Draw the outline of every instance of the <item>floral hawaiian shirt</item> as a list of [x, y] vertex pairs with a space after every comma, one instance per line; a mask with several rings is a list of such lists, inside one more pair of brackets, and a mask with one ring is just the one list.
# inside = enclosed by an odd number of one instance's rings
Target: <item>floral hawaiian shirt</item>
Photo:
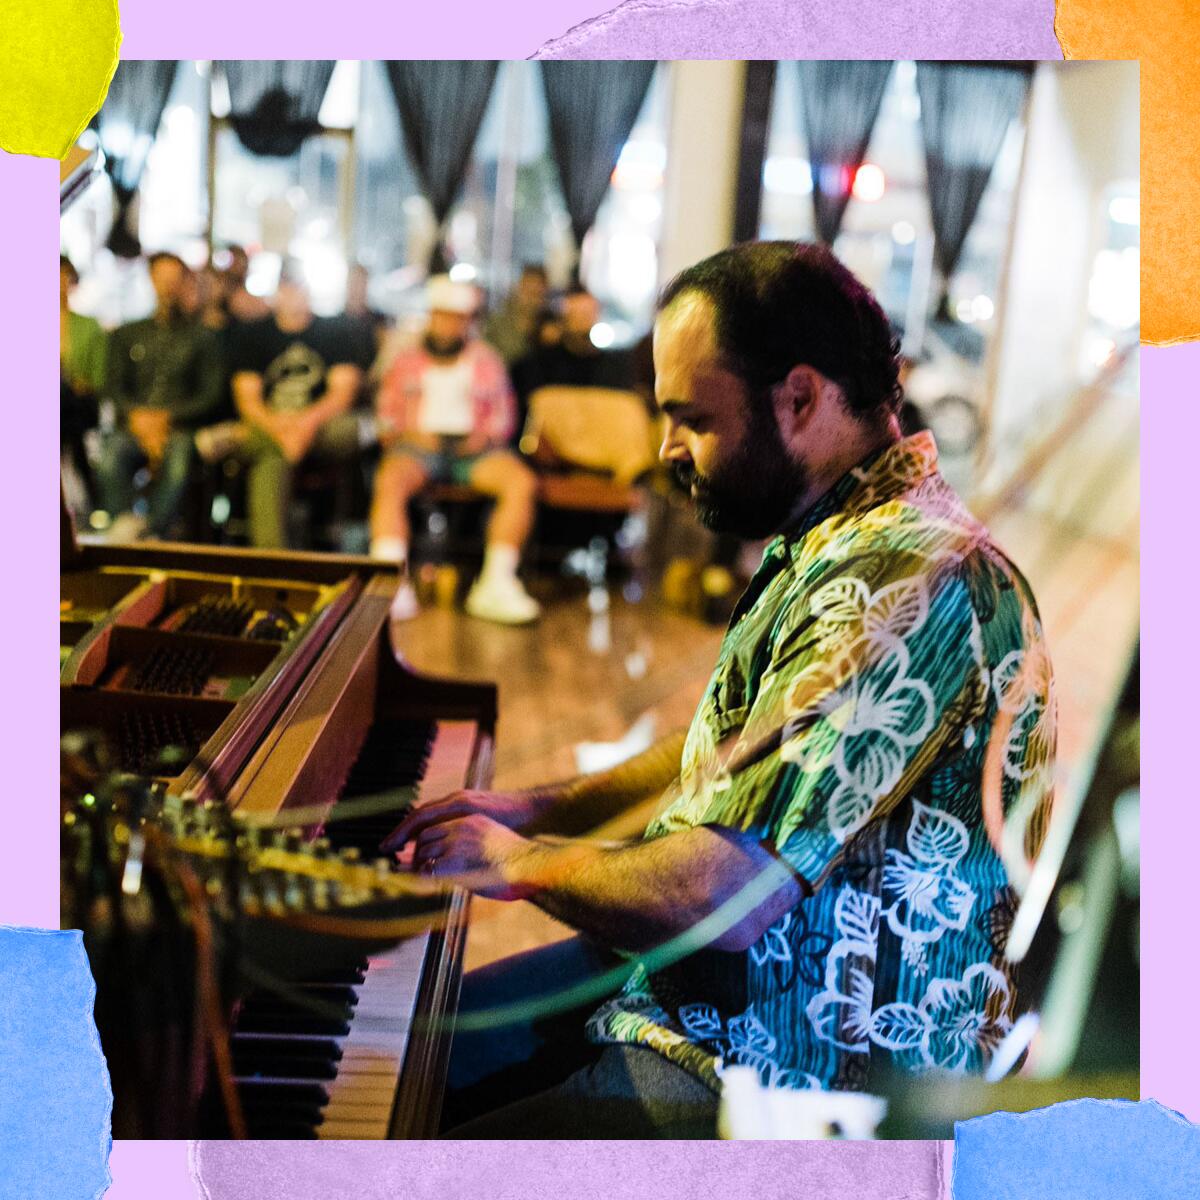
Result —
[[712, 677], [688, 732], [679, 776], [644, 835], [648, 839], [704, 824], [749, 832], [784, 860], [806, 886], [806, 896], [743, 954], [703, 949], [657, 971], [639, 963], [623, 992], [596, 1012], [587, 1026], [592, 1041], [640, 1043], [656, 1049], [717, 1089], [722, 1064], [750, 1065], [768, 1085], [865, 1091], [874, 1069], [982, 1071], [1020, 1010], [1015, 975], [1003, 952], [1016, 904], [1012, 883], [1035, 859], [1049, 818], [1055, 738], [1053, 680], [1035, 603], [1028, 585], [940, 476], [933, 437], [922, 432], [888, 447], [850, 472], [791, 530], [769, 542], [760, 567], [735, 610]]

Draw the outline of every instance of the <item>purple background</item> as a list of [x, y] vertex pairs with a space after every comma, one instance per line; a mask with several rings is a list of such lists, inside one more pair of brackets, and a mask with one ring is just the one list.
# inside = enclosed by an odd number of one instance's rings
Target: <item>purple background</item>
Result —
[[[6, 764], [4, 832], [0, 839], [0, 922], [51, 927], [57, 924], [56, 818], [57, 724], [53, 591], [57, 554], [57, 447], [52, 399], [56, 389], [55, 162], [0, 154], [0, 255], [7, 285], [0, 289], [5, 399], [15, 417], [0, 486], [0, 513], [9, 514], [10, 576], [0, 611], [10, 648], [5, 658], [8, 711], [0, 726], [0, 760]], [[1189, 471], [1174, 472], [1178, 442], [1197, 421], [1193, 408], [1172, 409], [1196, 400], [1200, 345], [1143, 352], [1146, 571], [1145, 722], [1143, 849], [1143, 1094], [1200, 1120], [1200, 1070], [1190, 1008], [1198, 985], [1191, 903], [1200, 820], [1188, 758], [1194, 742], [1188, 674], [1200, 667], [1200, 644], [1190, 636], [1196, 568], [1175, 525], [1189, 512]], [[583, 57], [994, 56], [1060, 57], [1052, 37], [1053, 0], [735, 0], [634, 0], [614, 18], [577, 30], [545, 52]], [[121, 0], [124, 57], [525, 57], [606, 9], [605, 0], [520, 0], [505, 6], [486, 0], [441, 0], [434, 5], [338, 0], [336, 23], [325, 0], [209, 0], [199, 10], [153, 0]], [[113, 1147], [111, 1200], [192, 1200], [184, 1143], [127, 1143]], [[598, 1144], [586, 1150], [592, 1180], [639, 1163], [649, 1175], [665, 1169], [687, 1195], [703, 1195], [713, 1179], [696, 1153], [657, 1144], [611, 1154]], [[821, 1182], [825, 1148], [792, 1149], [784, 1179], [799, 1187]], [[880, 1143], [862, 1151], [897, 1183], [917, 1166], [903, 1144]], [[512, 1162], [529, 1166], [524, 1195], [536, 1195], [552, 1182], [531, 1163], [551, 1160], [526, 1152]], [[474, 1149], [471, 1176], [483, 1176], [510, 1151], [500, 1145]], [[415, 1168], [432, 1148], [392, 1146], [391, 1161], [412, 1153]]]

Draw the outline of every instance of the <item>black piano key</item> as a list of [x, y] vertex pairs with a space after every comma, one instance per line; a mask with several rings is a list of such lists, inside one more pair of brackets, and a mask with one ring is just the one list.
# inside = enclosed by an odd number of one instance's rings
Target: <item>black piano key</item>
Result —
[[243, 1104], [259, 1105], [269, 1103], [299, 1105], [303, 1104], [322, 1107], [329, 1102], [329, 1091], [319, 1082], [280, 1080], [271, 1081], [247, 1078], [237, 1080], [242, 1092]]
[[362, 984], [366, 977], [368, 964], [364, 958], [358, 963], [342, 968], [314, 974], [309, 981], [315, 984], [324, 983], [338, 983], [352, 986]]
[[[354, 848], [369, 856], [377, 855], [379, 846], [411, 806], [415, 787], [424, 775], [436, 730], [436, 723], [384, 721], [373, 725], [352, 768], [339, 798], [327, 818], [324, 833], [335, 850]], [[367, 804], [370, 810], [346, 817], [342, 813], [343, 802], [358, 809]]]
[[311, 1121], [303, 1115], [290, 1116], [285, 1112], [274, 1113], [265, 1110], [252, 1114], [245, 1114], [247, 1136], [252, 1139], [261, 1140], [308, 1140], [317, 1138], [316, 1127], [319, 1122]]
[[237, 1078], [250, 1078], [269, 1079], [273, 1078], [331, 1080], [337, 1077], [336, 1060], [320, 1055], [302, 1055], [289, 1052], [269, 1052], [234, 1044], [233, 1053], [233, 1064]]
[[239, 1093], [244, 1116], [249, 1124], [259, 1121], [268, 1121], [275, 1118], [304, 1124], [313, 1129], [324, 1121], [323, 1104], [295, 1100], [280, 1096], [270, 1086], [245, 1086]]
[[308, 1001], [315, 1005], [328, 1005], [343, 1004], [353, 1007], [358, 1003], [358, 995], [353, 986], [329, 982], [325, 983], [302, 984], [298, 989]]
[[297, 1011], [265, 1012], [249, 1011], [238, 1016], [237, 1025], [238, 1031], [312, 1034], [336, 1037], [343, 1037], [349, 1035], [350, 1023], [346, 1017], [335, 1018]]

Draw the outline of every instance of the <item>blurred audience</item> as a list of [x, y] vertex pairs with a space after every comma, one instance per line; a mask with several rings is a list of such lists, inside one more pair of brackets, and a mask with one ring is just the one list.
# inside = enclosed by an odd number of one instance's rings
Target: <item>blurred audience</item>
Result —
[[248, 322], [265, 318], [270, 312], [270, 305], [266, 300], [251, 293], [246, 287], [249, 271], [249, 257], [243, 246], [231, 245], [225, 250], [229, 261], [224, 269], [225, 283], [225, 307], [230, 317], [237, 321]]
[[[471, 334], [479, 298], [475, 287], [437, 275], [428, 284], [428, 323], [420, 342], [398, 354], [383, 381], [377, 399], [380, 434], [385, 453], [376, 475], [371, 521], [371, 552], [374, 557], [404, 565], [407, 561], [410, 538], [407, 503], [430, 482], [466, 484], [497, 499], [487, 529], [483, 569], [467, 597], [466, 610], [479, 618], [513, 624], [529, 622], [539, 615], [539, 605], [525, 591], [516, 574], [521, 551], [533, 525], [537, 478], [507, 446], [516, 425], [514, 399], [502, 358], [491, 346]], [[416, 614], [416, 595], [407, 580], [397, 592], [392, 609], [394, 619], [405, 619]]]
[[391, 322], [389, 315], [370, 306], [369, 294], [370, 274], [362, 263], [352, 263], [348, 270], [345, 303], [343, 316], [353, 335], [363, 343], [363, 354], [366, 359], [365, 366], [369, 367], [382, 347], [385, 335]]
[[[152, 316], [120, 326], [112, 336], [108, 359], [107, 394], [115, 404], [117, 425], [106, 441], [97, 475], [100, 505], [113, 520], [109, 531], [114, 540], [127, 540], [146, 532], [162, 538], [177, 519], [193, 456], [193, 431], [217, 409], [223, 383], [223, 362], [215, 335], [186, 313], [188, 269], [178, 256], [164, 252], [150, 256], [149, 272], [157, 303]], [[133, 514], [138, 468], [147, 468], [151, 478], [146, 517]]]
[[634, 381], [631, 359], [627, 352], [599, 348], [593, 340], [593, 331], [601, 319], [599, 301], [583, 287], [577, 285], [567, 292], [561, 301], [561, 315], [556, 336], [544, 337], [513, 369], [514, 382], [523, 401], [541, 386], [556, 385], [613, 388], [623, 390], [632, 388]]
[[548, 283], [545, 267], [528, 263], [523, 269], [517, 283], [503, 302], [489, 314], [484, 325], [483, 336], [500, 354], [509, 368], [532, 352], [537, 343], [536, 334], [545, 315], [548, 296]]
[[60, 255], [60, 446], [66, 459], [74, 469], [90, 500], [95, 498], [95, 483], [85, 445], [85, 435], [97, 427], [100, 396], [105, 383], [108, 347], [107, 337], [98, 322], [92, 318], [72, 311], [69, 305], [70, 297], [79, 280], [78, 273], [69, 258]]
[[352, 409], [361, 384], [362, 368], [355, 362], [356, 351], [342, 321], [315, 317], [301, 274], [294, 263], [287, 263], [282, 270], [272, 310], [267, 317], [243, 324], [234, 335], [230, 362], [234, 400], [238, 413], [247, 428], [246, 455], [248, 459], [247, 499], [251, 543], [260, 548], [286, 548], [295, 469], [309, 457], [348, 463], [359, 453], [359, 424]]

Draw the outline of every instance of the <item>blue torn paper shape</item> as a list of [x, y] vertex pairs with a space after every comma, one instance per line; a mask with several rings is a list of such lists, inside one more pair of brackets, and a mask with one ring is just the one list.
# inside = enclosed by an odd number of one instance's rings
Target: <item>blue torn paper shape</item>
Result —
[[1200, 1195], [1200, 1128], [1153, 1100], [1142, 1101], [1078, 1099], [1022, 1114], [996, 1113], [956, 1124], [952, 1200], [1196, 1200]]
[[31, 1200], [35, 1197], [52, 1197], [56, 1200], [97, 1200], [108, 1190], [112, 1096], [109, 1077], [93, 1017], [94, 985], [80, 932], [0, 927], [0, 1200]]

